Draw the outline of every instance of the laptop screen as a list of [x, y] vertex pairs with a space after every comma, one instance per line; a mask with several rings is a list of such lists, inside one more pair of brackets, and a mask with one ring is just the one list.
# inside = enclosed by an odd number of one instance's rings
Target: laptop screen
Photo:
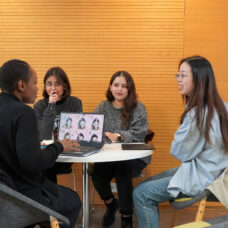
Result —
[[98, 144], [103, 143], [103, 133], [104, 119], [104, 115], [102, 114], [90, 113], [69, 113], [63, 112], [65, 113], [61, 113], [60, 118], [59, 131], [58, 138], [59, 140], [68, 139], [76, 140], [81, 144]]

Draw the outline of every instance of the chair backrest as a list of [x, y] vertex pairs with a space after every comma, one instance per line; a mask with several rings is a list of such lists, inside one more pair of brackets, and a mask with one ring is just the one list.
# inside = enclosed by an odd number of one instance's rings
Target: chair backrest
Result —
[[5, 227], [10, 228], [19, 227], [17, 228], [23, 227], [44, 221], [49, 221], [50, 216], [54, 217], [65, 224], [69, 224], [70, 223], [68, 219], [60, 214], [52, 210], [29, 198], [9, 187], [4, 184], [0, 183], [0, 203], [1, 207], [0, 214], [0, 227]]
[[149, 129], [147, 134], [144, 140], [145, 143], [150, 143], [148, 142], [152, 141], [153, 138], [155, 133], [153, 133], [155, 132]]

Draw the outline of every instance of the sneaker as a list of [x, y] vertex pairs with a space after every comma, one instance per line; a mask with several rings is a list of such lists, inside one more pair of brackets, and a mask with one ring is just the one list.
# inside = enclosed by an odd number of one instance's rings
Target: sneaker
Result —
[[121, 228], [132, 228], [133, 227], [132, 222], [132, 216], [126, 217], [121, 216]]
[[105, 203], [107, 208], [102, 220], [102, 225], [105, 227], [109, 227], [114, 223], [115, 219], [115, 214], [118, 209], [119, 209], [119, 204], [118, 202], [114, 197], [113, 200], [110, 204]]

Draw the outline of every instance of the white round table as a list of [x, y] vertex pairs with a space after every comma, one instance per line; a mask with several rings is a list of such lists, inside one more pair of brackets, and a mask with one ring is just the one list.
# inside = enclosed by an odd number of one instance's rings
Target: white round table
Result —
[[119, 143], [114, 143], [110, 144], [105, 144], [103, 148], [98, 152], [94, 154], [84, 157], [71, 156], [70, 154], [66, 156], [59, 155], [57, 162], [83, 163], [83, 197], [82, 195], [83, 200], [82, 227], [85, 228], [89, 228], [89, 174], [88, 170], [90, 161], [91, 162], [106, 162], [117, 161], [130, 160], [134, 159], [141, 158], [151, 155], [155, 151], [153, 150], [122, 150], [121, 144]]

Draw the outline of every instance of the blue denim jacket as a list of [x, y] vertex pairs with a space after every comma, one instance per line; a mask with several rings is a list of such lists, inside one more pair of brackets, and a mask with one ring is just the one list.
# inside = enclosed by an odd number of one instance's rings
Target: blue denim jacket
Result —
[[[205, 135], [205, 124], [207, 113], [207, 111], [205, 111], [204, 121], [203, 126], [202, 133], [198, 130], [194, 116], [195, 116], [195, 109], [193, 109], [189, 112], [188, 112], [183, 122], [175, 133], [175, 137], [171, 147], [171, 155], [181, 161], [182, 163], [175, 174], [170, 181], [168, 187], [168, 191], [171, 195], [175, 197], [181, 192], [184, 194], [192, 196], [198, 194], [208, 187], [223, 171], [228, 165], [228, 152], [225, 152], [225, 149], [220, 129], [220, 125], [218, 116], [216, 110], [212, 120], [209, 134], [211, 142], [210, 143], [206, 142]], [[228, 105], [225, 104], [227, 111], [228, 109]]]

